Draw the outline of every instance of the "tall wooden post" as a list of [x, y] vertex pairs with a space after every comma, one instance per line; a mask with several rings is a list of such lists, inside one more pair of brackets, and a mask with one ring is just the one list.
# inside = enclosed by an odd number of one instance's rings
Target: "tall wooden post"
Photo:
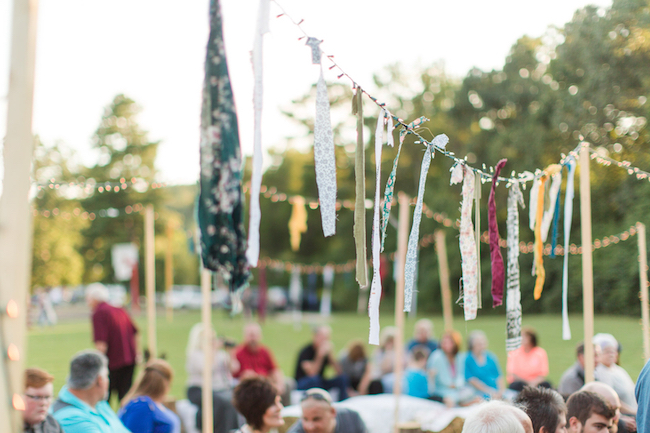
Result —
[[166, 229], [166, 238], [167, 242], [165, 260], [165, 298], [166, 312], [167, 322], [173, 322], [173, 309], [171, 303], [171, 294], [173, 283], [173, 227], [171, 222], [168, 222]]
[[398, 192], [399, 211], [398, 244], [396, 259], [398, 260], [395, 302], [395, 323], [397, 330], [394, 343], [395, 347], [395, 369], [394, 374], [395, 378], [393, 390], [395, 401], [395, 432], [398, 433], [399, 409], [399, 402], [402, 389], [402, 382], [404, 358], [404, 299], [405, 277], [405, 261], [407, 252], [410, 215], [410, 207], [409, 198], [404, 192]]
[[0, 314], [1, 328], [0, 343], [2, 352], [0, 356], [0, 431], [10, 433], [23, 432], [21, 413], [15, 409], [25, 408], [21, 396], [23, 390], [23, 376], [26, 342], [27, 294], [30, 286], [32, 235], [32, 217], [28, 202], [30, 183], [30, 166], [32, 159], [34, 138], [32, 132], [32, 121], [38, 0], [13, 0], [9, 86], [7, 97], [7, 127], [3, 150], [4, 162], [3, 192], [0, 198]]
[[580, 151], [580, 187], [581, 221], [582, 261], [583, 283], [583, 309], [585, 353], [584, 352], [585, 372], [585, 382], [588, 383], [594, 381], [594, 352], [592, 343], [594, 332], [593, 281], [592, 241], [591, 218], [590, 172], [589, 162], [590, 164], [589, 152], [584, 146]]
[[203, 333], [202, 338], [202, 343], [204, 359], [202, 381], [202, 422], [203, 426], [202, 431], [209, 432], [213, 432], [213, 405], [212, 382], [213, 348], [212, 333], [212, 307], [211, 302], [212, 274], [209, 270], [202, 269], [201, 278], [201, 283], [202, 305], [201, 312]]
[[443, 230], [436, 230], [435, 235], [436, 249], [439, 267], [441, 293], [443, 305], [444, 329], [448, 331], [453, 329], [452, 295], [451, 296], [449, 269], [445, 240], [445, 234]]
[[156, 318], [155, 267], [154, 212], [153, 205], [149, 204], [146, 208], [145, 213], [145, 281], [147, 301], [148, 345], [152, 358], [157, 358], [158, 354], [157, 350], [156, 333]]
[[640, 285], [641, 300], [642, 320], [643, 344], [645, 361], [647, 362], [650, 358], [650, 327], [648, 275], [648, 265], [646, 239], [646, 226], [638, 221], [637, 228], [639, 259]]

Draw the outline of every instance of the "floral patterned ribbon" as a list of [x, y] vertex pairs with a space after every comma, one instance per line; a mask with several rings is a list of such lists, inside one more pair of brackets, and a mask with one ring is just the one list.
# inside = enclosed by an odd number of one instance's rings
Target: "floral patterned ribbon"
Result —
[[490, 243], [492, 281], [491, 292], [493, 299], [493, 308], [502, 304], [505, 276], [504, 264], [499, 245], [499, 235], [496, 215], [495, 190], [499, 174], [506, 163], [508, 159], [502, 159], [497, 163], [493, 177], [491, 189], [488, 201], [488, 227]]
[[325, 237], [334, 235], [336, 231], [336, 200], [337, 188], [335, 154], [330, 116], [330, 105], [327, 90], [327, 86], [323, 77], [323, 72], [321, 67], [319, 80], [317, 84], [316, 113], [314, 128], [314, 149], [315, 169], [319, 198], [323, 233]]
[[361, 88], [357, 87], [355, 95], [353, 99], [353, 114], [357, 114], [357, 143], [355, 159], [356, 198], [354, 212], [354, 225], [353, 229], [356, 248], [356, 279], [361, 288], [368, 287], [368, 277], [366, 243], [366, 224], [365, 201], [365, 158], [363, 134], [363, 104], [362, 97], [363, 93]]
[[233, 292], [247, 285], [250, 277], [250, 270], [246, 255], [246, 240], [243, 219], [241, 155], [236, 113], [228, 71], [223, 40], [220, 5], [218, 0], [210, 0], [210, 29], [205, 66], [205, 76], [202, 98], [200, 155], [200, 193], [198, 201], [198, 220], [201, 233], [201, 254], [204, 267], [209, 270], [221, 272]]
[[462, 191], [461, 216], [459, 241], [461, 257], [462, 283], [462, 292], [464, 315], [466, 321], [472, 320], [476, 319], [478, 303], [477, 282], [477, 252], [472, 221], [472, 206], [474, 201], [475, 179], [473, 171], [462, 164], [456, 164], [452, 169], [452, 174], [450, 184], [456, 184], [463, 180]]
[[519, 214], [518, 205], [525, 207], [523, 197], [520, 188], [519, 183], [515, 182], [510, 187], [508, 198], [507, 215], [507, 255], [508, 259], [507, 268], [506, 291], [506, 351], [512, 351], [520, 347], [521, 343], [521, 332], [522, 314], [520, 280], [519, 253]]

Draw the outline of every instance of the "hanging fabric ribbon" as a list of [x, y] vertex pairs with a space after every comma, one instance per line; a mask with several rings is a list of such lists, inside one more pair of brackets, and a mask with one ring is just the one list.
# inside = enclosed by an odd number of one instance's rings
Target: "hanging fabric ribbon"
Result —
[[549, 200], [547, 209], [545, 209], [542, 220], [542, 226], [541, 230], [542, 238], [542, 242], [546, 242], [550, 226], [553, 219], [556, 207], [556, 202], [561, 185], [562, 178], [561, 173], [562, 166], [558, 164], [552, 164], [545, 169], [546, 174], [551, 178], [551, 182], [548, 193]]
[[535, 231], [536, 218], [537, 212], [537, 206], [540, 183], [539, 171], [537, 171], [537, 174], [534, 179], [530, 190], [529, 209], [529, 224], [530, 230]]
[[481, 252], [480, 254], [481, 242], [480, 238], [481, 232], [481, 222], [480, 203], [482, 196], [482, 188], [481, 175], [475, 177], [474, 195], [475, 205], [475, 243], [477, 262], [476, 261], [477, 271], [476, 275], [477, 281], [477, 308], [482, 309], [482, 282], [481, 259]]
[[520, 280], [519, 255], [519, 214], [518, 205], [525, 207], [523, 197], [520, 188], [519, 183], [515, 182], [511, 184], [508, 197], [507, 218], [507, 252], [508, 262], [507, 266], [506, 295], [506, 351], [512, 351], [520, 347], [521, 343], [521, 334], [522, 314]]
[[357, 86], [355, 95], [353, 99], [353, 112], [357, 117], [357, 143], [355, 159], [356, 198], [354, 212], [354, 236], [356, 248], [356, 279], [360, 287], [364, 288], [368, 286], [368, 277], [366, 247], [366, 224], [365, 201], [365, 158], [363, 134], [363, 104], [362, 97], [363, 93], [361, 88]]
[[331, 315], [331, 301], [332, 289], [334, 278], [335, 270], [333, 265], [327, 264], [323, 269], [322, 276], [323, 274], [323, 290], [321, 300], [320, 308], [320, 312], [321, 316], [328, 317]]
[[317, 85], [316, 114], [314, 128], [314, 149], [315, 169], [318, 191], [323, 233], [325, 237], [334, 235], [336, 231], [336, 201], [337, 189], [336, 172], [335, 151], [330, 115], [330, 106], [326, 84], [323, 76], [323, 72], [321, 67], [319, 80]]
[[462, 281], [462, 292], [464, 315], [466, 321], [472, 320], [476, 319], [478, 303], [477, 282], [477, 252], [472, 221], [472, 207], [474, 200], [475, 177], [473, 171], [460, 164], [456, 164], [452, 169], [452, 174], [450, 184], [455, 184], [463, 180], [462, 191], [461, 214], [459, 240], [461, 259]]
[[551, 251], [549, 257], [552, 258], [556, 258], [555, 250], [557, 245], [557, 240], [559, 219], [560, 213], [560, 195], [561, 191], [558, 189], [556, 198], [555, 203], [555, 208], [552, 227], [551, 230]]
[[417, 269], [417, 261], [419, 241], [419, 231], [422, 213], [424, 195], [426, 180], [431, 161], [435, 157], [435, 148], [445, 149], [449, 140], [448, 136], [444, 134], [440, 134], [434, 138], [431, 144], [427, 146], [421, 167], [418, 192], [415, 210], [414, 210], [412, 226], [409, 237], [406, 257], [405, 262], [405, 275], [404, 312], [410, 312]]
[[269, 0], [260, 0], [259, 5], [257, 27], [255, 33], [252, 55], [254, 78], [253, 102], [254, 108], [254, 140], [253, 163], [251, 181], [248, 248], [246, 252], [248, 263], [254, 267], [258, 265], [260, 246], [259, 231], [261, 216], [259, 197], [262, 179], [262, 173], [263, 157], [261, 141], [262, 114], [263, 102], [263, 35], [269, 31]]
[[312, 64], [321, 64], [322, 50], [321, 52], [320, 45], [323, 41], [313, 37], [308, 37], [308, 38], [305, 44], [311, 48], [312, 58]]
[[[382, 231], [381, 250], [383, 253], [386, 234], [386, 231], [389, 220], [393, 197], [396, 173], [402, 146], [407, 133], [430, 119], [423, 116], [412, 122], [400, 131], [399, 138], [399, 145], [397, 154], [393, 162], [392, 170], [388, 178], [384, 194], [384, 198], [382, 214]], [[392, 132], [393, 128], [392, 117], [388, 126], [388, 144], [392, 146]]]
[[563, 334], [563, 340], [571, 340], [571, 333], [568, 314], [568, 258], [570, 235], [573, 211], [574, 187], [574, 178], [576, 163], [575, 158], [570, 158], [566, 163], [568, 169], [566, 190], [565, 194], [564, 215], [564, 258], [563, 269], [562, 292], [562, 312]]
[[292, 266], [289, 288], [289, 299], [293, 306], [294, 311], [301, 311], [302, 305], [302, 295], [303, 289], [300, 269], [299, 266]]
[[380, 197], [381, 170], [383, 127], [385, 119], [387, 115], [386, 111], [382, 109], [378, 118], [375, 134], [375, 166], [376, 170], [375, 185], [374, 211], [373, 220], [372, 243], [373, 278], [372, 278], [368, 309], [370, 321], [369, 340], [369, 344], [378, 345], [380, 328], [379, 319], [379, 306], [381, 298], [382, 289], [380, 269]]
[[246, 255], [246, 240], [243, 219], [241, 156], [237, 120], [223, 41], [221, 14], [219, 0], [210, 0], [210, 29], [205, 66], [205, 76], [202, 98], [200, 158], [200, 193], [198, 201], [198, 220], [201, 233], [201, 254], [204, 267], [209, 270], [221, 272], [233, 292], [247, 285], [250, 277], [250, 271]]
[[493, 300], [493, 308], [502, 305], [503, 294], [505, 279], [505, 272], [503, 260], [499, 245], [499, 237], [498, 226], [496, 216], [495, 190], [498, 182], [498, 176], [505, 165], [508, 159], [502, 159], [497, 163], [492, 180], [492, 184], [488, 202], [488, 225], [490, 245], [492, 280], [491, 292]]
[[390, 115], [384, 110], [386, 114], [386, 137], [387, 145], [391, 147], [394, 147], [394, 141], [393, 132], [394, 128], [393, 119], [391, 115]]
[[290, 242], [292, 251], [298, 251], [300, 246], [301, 234], [307, 232], [307, 212], [305, 206], [305, 199], [300, 196], [293, 197], [293, 204], [291, 216], [288, 225], [290, 236]]
[[544, 206], [545, 184], [548, 178], [547, 174], [543, 173], [540, 179], [536, 205], [535, 227], [534, 260], [534, 274], [532, 274], [537, 276], [534, 288], [534, 299], [536, 300], [540, 299], [545, 279], [545, 270], [543, 264], [543, 244], [541, 230], [543, 216]]

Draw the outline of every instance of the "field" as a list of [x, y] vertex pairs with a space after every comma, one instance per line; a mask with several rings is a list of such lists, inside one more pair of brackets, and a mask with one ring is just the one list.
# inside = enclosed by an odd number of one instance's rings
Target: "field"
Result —
[[[60, 321], [58, 325], [47, 328], [33, 327], [28, 334], [27, 365], [44, 368], [55, 376], [55, 391], [59, 389], [65, 381], [69, 359], [77, 351], [91, 347], [91, 330], [89, 318], [79, 318]], [[575, 361], [575, 347], [583, 332], [581, 316], [571, 316], [573, 340], [564, 342], [561, 338], [561, 317], [553, 315], [523, 315], [524, 326], [531, 326], [538, 331], [540, 345], [548, 352], [550, 363], [550, 381], [556, 385], [562, 373]], [[170, 323], [161, 310], [157, 320], [157, 336], [159, 350], [174, 367], [176, 376], [172, 385], [172, 395], [178, 398], [185, 398], [185, 348], [190, 328], [201, 319], [198, 311], [177, 311]], [[264, 343], [272, 349], [278, 362], [285, 374], [293, 376], [298, 349], [310, 340], [310, 324], [322, 323], [319, 316], [304, 316], [301, 325], [295, 326], [289, 315], [270, 316], [263, 325]], [[621, 364], [635, 380], [644, 364], [640, 320], [627, 317], [607, 316], [597, 316], [595, 320], [595, 332], [611, 332], [622, 344]], [[481, 329], [488, 335], [489, 349], [496, 353], [504, 370], [506, 361], [505, 342], [505, 317], [483, 316], [479, 315], [479, 319], [466, 323], [459, 317], [455, 318], [455, 327], [465, 336], [474, 329]], [[335, 314], [328, 321], [333, 330], [333, 341], [338, 352], [350, 339], [368, 340], [368, 320], [365, 315], [347, 314]], [[213, 316], [213, 325], [219, 335], [240, 341], [245, 320], [241, 315], [233, 318], [221, 311], [214, 311]], [[146, 319], [142, 316], [136, 319], [141, 330], [142, 338], [146, 340]], [[383, 326], [394, 324], [391, 314], [383, 314], [380, 319]], [[432, 316], [438, 336], [443, 328], [442, 318]], [[405, 337], [410, 338], [415, 320], [407, 319]]]

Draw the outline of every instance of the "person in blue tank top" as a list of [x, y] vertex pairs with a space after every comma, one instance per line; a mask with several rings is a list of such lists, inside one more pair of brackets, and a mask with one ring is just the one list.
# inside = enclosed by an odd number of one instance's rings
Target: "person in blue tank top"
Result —
[[180, 433], [180, 420], [178, 416], [162, 404], [170, 389], [173, 371], [170, 365], [164, 360], [157, 359], [149, 362], [140, 375], [135, 384], [122, 401], [122, 406], [118, 413], [119, 418], [127, 428], [133, 432], [144, 433]]
[[487, 399], [503, 397], [505, 386], [504, 379], [495, 354], [487, 350], [488, 345], [488, 341], [484, 332], [476, 330], [470, 333], [468, 339], [468, 353], [465, 359], [465, 377], [468, 383], [474, 387], [478, 395]]

